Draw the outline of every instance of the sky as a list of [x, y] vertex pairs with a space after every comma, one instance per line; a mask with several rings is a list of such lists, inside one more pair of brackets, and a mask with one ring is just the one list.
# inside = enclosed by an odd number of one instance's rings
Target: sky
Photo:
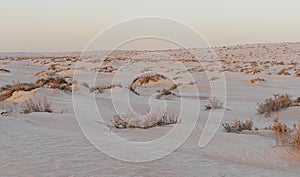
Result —
[[[27, 52], [60, 51], [80, 51], [100, 32], [115, 24], [130, 18], [145, 16], [158, 16], [170, 18], [181, 21], [197, 30], [213, 46], [218, 46], [244, 44], [259, 43], [296, 42], [300, 42], [300, 0], [294, 0], [70, 0], [0, 0], [0, 52]], [[144, 44], [140, 41], [129, 46], [132, 48], [147, 48], [147, 42]], [[158, 42], [154, 47], [161, 48]]]

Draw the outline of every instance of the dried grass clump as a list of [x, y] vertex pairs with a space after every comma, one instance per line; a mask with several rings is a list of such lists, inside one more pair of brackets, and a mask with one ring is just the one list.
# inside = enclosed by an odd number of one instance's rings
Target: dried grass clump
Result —
[[290, 95], [286, 94], [282, 95], [278, 95], [274, 94], [274, 98], [268, 98], [262, 103], [257, 103], [258, 105], [258, 113], [261, 114], [266, 114], [268, 115], [273, 112], [276, 112], [285, 108], [289, 107], [294, 104], [293, 103], [294, 101], [292, 100]]
[[178, 87], [182, 84], [175, 85], [177, 84], [173, 84], [169, 89], [158, 90], [157, 92], [159, 93], [156, 97], [156, 99], [159, 99], [163, 96], [171, 95], [175, 95], [176, 97], [176, 94], [171, 91], [178, 89]]
[[300, 125], [297, 126], [295, 123], [293, 128], [290, 128], [285, 125], [285, 124], [279, 121], [279, 118], [276, 117], [274, 120], [274, 125], [272, 126], [272, 130], [274, 131], [276, 135], [275, 140], [276, 138], [276, 145], [287, 146], [289, 147], [300, 148]]
[[138, 77], [134, 82], [139, 83], [140, 86], [144, 85], [150, 82], [150, 81], [155, 82], [157, 82], [161, 79], [166, 79], [166, 77], [162, 75], [158, 74], [153, 74], [155, 75], [146, 75]]
[[159, 99], [163, 96], [172, 95], [176, 95], [170, 91], [172, 90], [166, 89], [161, 90], [157, 91], [160, 93], [156, 96], [156, 99]]
[[215, 109], [222, 109], [223, 108], [223, 104], [224, 103], [220, 102], [220, 100], [214, 97], [208, 101], [210, 102], [210, 103], [206, 105], [205, 104], [206, 110]]
[[51, 64], [48, 68], [48, 70], [57, 70], [58, 68], [58, 66], [57, 68], [58, 64]]
[[95, 87], [92, 87], [89, 89], [91, 93], [96, 91], [98, 93], [104, 93], [105, 90], [111, 89], [117, 87], [121, 87], [119, 88], [123, 87], [119, 84], [112, 84], [107, 86], [103, 85]]
[[52, 113], [53, 111], [51, 107], [51, 104], [48, 102], [47, 101], [45, 97], [43, 102], [39, 101], [38, 103], [34, 103], [32, 99], [29, 100], [25, 102], [25, 104], [22, 109], [21, 113], [26, 114], [28, 114], [34, 112], [45, 112]]
[[96, 67], [91, 69], [91, 71], [101, 73], [111, 73], [117, 70], [117, 69], [111, 66], [104, 66], [102, 67]]
[[276, 74], [281, 75], [292, 75], [287, 71], [289, 70], [285, 68], [281, 70]]
[[251, 80], [250, 79], [250, 83], [255, 84], [253, 83], [265, 82], [265, 79], [263, 79], [259, 77], [256, 78]]
[[205, 67], [204, 69], [201, 65], [200, 67], [196, 67], [190, 68], [186, 71], [190, 72], [204, 72], [205, 71]]
[[261, 73], [263, 70], [261, 69], [251, 69], [253, 70], [249, 70], [244, 73], [249, 74], [253, 75]]
[[33, 83], [24, 83], [16, 82], [18, 83], [8, 84], [7, 84], [0, 88], [0, 93], [1, 91], [0, 97], [0, 101], [2, 101], [9, 98], [10, 97], [11, 97], [14, 92], [19, 91], [30, 91], [36, 88], [39, 88]]
[[167, 113], [163, 112], [156, 112], [158, 113], [151, 114], [147, 116], [135, 113], [131, 113], [122, 115], [114, 115], [112, 121], [113, 124], [115, 128], [121, 129], [130, 128], [139, 128], [144, 129], [151, 128], [157, 126], [162, 126], [166, 125], [175, 124], [179, 122], [179, 118], [173, 115], [168, 115]]
[[68, 83], [64, 78], [60, 77], [50, 77], [45, 79], [43, 78], [38, 80], [34, 83], [38, 86], [36, 87], [43, 87], [47, 88], [58, 89], [71, 92], [72, 90], [72, 83]]
[[295, 77], [300, 77], [300, 70], [297, 70], [295, 73]]
[[0, 101], [7, 99], [12, 96], [14, 92], [19, 91], [29, 91], [33, 90], [37, 88], [43, 87], [47, 88], [58, 89], [71, 92], [72, 90], [72, 83], [68, 83], [64, 78], [58, 77], [54, 78], [54, 77], [44, 79], [44, 78], [38, 80], [34, 83], [21, 83], [19, 82], [11, 84], [7, 84], [0, 88]]
[[226, 132], [236, 133], [240, 132], [244, 130], [252, 130], [253, 126], [253, 122], [251, 118], [250, 120], [246, 120], [246, 122], [243, 122], [239, 120], [235, 120], [234, 122], [230, 124], [231, 123], [225, 123], [221, 125], [224, 127], [224, 128]]

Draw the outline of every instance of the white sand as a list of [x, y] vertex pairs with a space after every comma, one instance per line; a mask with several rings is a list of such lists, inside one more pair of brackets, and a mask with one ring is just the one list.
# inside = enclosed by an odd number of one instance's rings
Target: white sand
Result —
[[[117, 68], [127, 63], [131, 65], [122, 66], [120, 74], [115, 83], [121, 84], [123, 88], [116, 88], [112, 89], [120, 103], [126, 103], [125, 96], [128, 91], [128, 86], [136, 73], [145, 73], [145, 68], [154, 72], [163, 70], [175, 81], [182, 84], [179, 88], [182, 92], [182, 98], [192, 103], [200, 98], [201, 108], [197, 123], [193, 132], [186, 142], [175, 151], [164, 158], [146, 163], [130, 163], [117, 160], [105, 155], [92, 146], [83, 135], [76, 121], [72, 104], [72, 95], [63, 91], [45, 88], [41, 88], [26, 92], [22, 91], [14, 93], [12, 97], [0, 103], [0, 110], [15, 110], [6, 116], [0, 116], [0, 176], [298, 176], [300, 171], [300, 150], [284, 147], [278, 147], [269, 132], [247, 133], [238, 134], [226, 133], [221, 126], [215, 137], [205, 148], [199, 149], [198, 142], [206, 122], [209, 111], [204, 110], [210, 96], [210, 84], [205, 73], [200, 70], [192, 70], [199, 92], [195, 93], [190, 83], [194, 80], [187, 79], [187, 71], [173, 64], [176, 57], [170, 58], [166, 61], [161, 58], [146, 58], [150, 55], [137, 56], [140, 52], [123, 52], [118, 55], [135, 60], [130, 62], [121, 57], [107, 64]], [[300, 96], [300, 77], [295, 77], [296, 70], [300, 69], [300, 65], [292, 65], [291, 61], [300, 62], [300, 43], [292, 43], [288, 44], [267, 44], [236, 46], [224, 48], [216, 48], [215, 51], [222, 60], [223, 69], [232, 69], [225, 72], [227, 88], [227, 97], [226, 111], [222, 122], [231, 122], [235, 119], [245, 120], [251, 118], [254, 122], [254, 127], [263, 128], [272, 124], [273, 118], [277, 115], [281, 120], [289, 125], [300, 122], [299, 115], [300, 107], [289, 108], [274, 114], [270, 117], [266, 117], [256, 114], [257, 102], [261, 102], [275, 93], [289, 93], [295, 98]], [[38, 78], [34, 75], [41, 71], [47, 71], [50, 64], [56, 63], [62, 68], [71, 68], [68, 70], [50, 71], [57, 75], [73, 77], [76, 62], [62, 60], [43, 64], [47, 59], [41, 60], [37, 59], [31, 60], [24, 60], [0, 59], [0, 68], [9, 69], [10, 73], [0, 72], [0, 87], [13, 81], [32, 82]], [[145, 112], [150, 109], [148, 102], [149, 97], [156, 95], [156, 90], [170, 87], [172, 83], [167, 79], [156, 84], [151, 83], [137, 90], [143, 93], [139, 96], [130, 93], [129, 99], [135, 111]], [[146, 129], [127, 129], [123, 130], [111, 129], [117, 135], [132, 141], [146, 141], [153, 140], [162, 136], [171, 130], [173, 126], [148, 128]], [[93, 87], [95, 72], [91, 71], [98, 64], [93, 58], [85, 61], [77, 76], [81, 90], [75, 93], [88, 98], [94, 96], [80, 84], [84, 81]], [[54, 113], [42, 113], [20, 114], [23, 102], [29, 99], [36, 100], [43, 100], [44, 96], [52, 105]], [[105, 90], [103, 94], [96, 94], [96, 103], [107, 124], [115, 113], [111, 99], [110, 90]], [[180, 99], [174, 95], [157, 101], [168, 105], [168, 112], [178, 114]], [[194, 50], [202, 55], [203, 67], [209, 69], [218, 64], [214, 58], [208, 58], [207, 50]], [[98, 73], [96, 80], [96, 85], [109, 85], [116, 73]], [[264, 69], [261, 73], [255, 75], [237, 72], [239, 67], [252, 69], [250, 61], [258, 61], [257, 69]], [[179, 126], [183, 132], [192, 124], [183, 118]], [[284, 76], [276, 74], [283, 68], [292, 67], [288, 70], [291, 75]], [[199, 62], [183, 62], [187, 68], [199, 67]], [[267, 81], [251, 84], [249, 81], [258, 77], [262, 78]], [[266, 61], [283, 61], [284, 65], [272, 65]], [[181, 53], [178, 51], [163, 51], [163, 53]], [[183, 54], [178, 59], [186, 59]], [[219, 72], [213, 70], [212, 75]], [[267, 70], [264, 65], [270, 65]], [[212, 81], [218, 83], [220, 79]], [[128, 109], [124, 106], [124, 112]], [[161, 61], [152, 62], [156, 59]]]

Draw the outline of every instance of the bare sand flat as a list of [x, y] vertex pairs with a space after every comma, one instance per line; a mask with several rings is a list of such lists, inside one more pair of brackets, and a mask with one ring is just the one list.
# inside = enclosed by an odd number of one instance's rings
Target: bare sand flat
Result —
[[[12, 93], [0, 100], [0, 108], [3, 113], [0, 117], [0, 176], [298, 176], [300, 172], [300, 149], [284, 146], [277, 146], [273, 131], [263, 129], [273, 124], [273, 118], [278, 116], [281, 121], [292, 127], [294, 123], [299, 123], [300, 106], [290, 107], [266, 116], [257, 113], [257, 103], [263, 101], [274, 94], [289, 94], [295, 99], [300, 97], [300, 43], [281, 43], [279, 44], [259, 44], [223, 47], [208, 49], [190, 49], [197, 55], [198, 59], [183, 50], [137, 51], [118, 51], [110, 55], [103, 63], [91, 54], [80, 58], [79, 53], [26, 56], [0, 55], [0, 86], [17, 83], [23, 83], [23, 87], [19, 87]], [[123, 106], [117, 112], [124, 114], [128, 112], [128, 99], [134, 111], [144, 113], [151, 109], [151, 105], [159, 108], [167, 105], [166, 109], [169, 114], [179, 115], [182, 100], [191, 105], [200, 101], [199, 110], [187, 109], [189, 113], [199, 112], [195, 126], [187, 117], [182, 117], [178, 125], [179, 129], [183, 132], [194, 126], [192, 133], [180, 147], [166, 157], [149, 162], [139, 163], [124, 162], [107, 156], [92, 146], [83, 134], [76, 120], [73, 105], [72, 94], [82, 98], [92, 98], [105, 122], [98, 123], [95, 117], [95, 124], [99, 124], [110, 127], [110, 131], [121, 137], [131, 141], [143, 142], [157, 139], [171, 131], [174, 125], [158, 126], [147, 129], [130, 128], [126, 129], [118, 129], [114, 127], [111, 121], [116, 112], [112, 99], [112, 92], [116, 102]], [[236, 119], [245, 120], [252, 119], [257, 130], [234, 133], [225, 132], [222, 126], [218, 127], [217, 133], [209, 144], [203, 148], [198, 148], [198, 143], [207, 121], [210, 111], [205, 109], [211, 97], [211, 88], [214, 83], [222, 89], [220, 74], [224, 74], [227, 94], [221, 100], [226, 99], [225, 112], [221, 123], [232, 122]], [[43, 104], [44, 100], [51, 105], [51, 113], [45, 112], [31, 112], [24, 115], [24, 108], [29, 101]], [[162, 72], [166, 77], [158, 77], [144, 83], [141, 79], [134, 83], [135, 75]], [[88, 107], [89, 103], [84, 100], [78, 100], [83, 107]], [[98, 55], [106, 55], [108, 51], [99, 51]], [[65, 78], [58, 81], [48, 80], [51, 78]], [[24, 83], [37, 83], [33, 86], [29, 84], [24, 86]], [[171, 93], [166, 93], [164, 89], [169, 89]], [[171, 88], [176, 80], [177, 86]], [[214, 51], [216, 55], [211, 55], [210, 51]], [[94, 115], [87, 113], [87, 118]], [[176, 61], [183, 65], [175, 65]], [[2, 88], [1, 94], [6, 93]]]

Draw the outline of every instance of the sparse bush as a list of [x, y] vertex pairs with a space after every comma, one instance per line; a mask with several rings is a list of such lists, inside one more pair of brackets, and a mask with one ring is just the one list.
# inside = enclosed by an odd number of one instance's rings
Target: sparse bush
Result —
[[300, 70], [297, 70], [295, 73], [295, 77], [300, 77]]
[[110, 73], [115, 71], [118, 69], [116, 69], [111, 66], [106, 66], [102, 67], [96, 67], [91, 69], [91, 71], [101, 73]]
[[48, 70], [56, 70], [57, 68], [57, 64], [51, 64], [48, 68]]
[[258, 103], [258, 113], [261, 114], [269, 114], [291, 106], [293, 102], [290, 95], [287, 94], [283, 95], [277, 95], [273, 94], [274, 98], [268, 98], [262, 103]]
[[141, 76], [136, 79], [135, 79], [133, 83], [139, 83], [140, 86], [144, 85], [150, 82], [150, 81], [155, 82], [159, 81], [161, 79], [166, 79], [166, 77], [162, 75], [158, 74], [153, 74], [155, 75], [145, 75]]
[[43, 87], [47, 88], [58, 89], [71, 92], [72, 90], [72, 83], [68, 83], [64, 78], [58, 77], [50, 77], [46, 79], [42, 78], [43, 79], [39, 79], [34, 83], [23, 83], [19, 82], [5, 85], [4, 86], [0, 88], [0, 101], [7, 99], [12, 96], [14, 92], [19, 91], [29, 91], [33, 90], [37, 88]]
[[281, 70], [276, 74], [281, 75], [292, 75], [287, 71], [289, 70], [285, 68]]
[[33, 83], [22, 83], [18, 82], [16, 83], [10, 84], [4, 85], [4, 86], [0, 88], [1, 95], [0, 96], [0, 101], [2, 101], [6, 99], [7, 99], [12, 96], [14, 92], [19, 91], [30, 91], [38, 87]]
[[214, 97], [208, 101], [210, 102], [210, 103], [206, 105], [205, 104], [206, 110], [215, 109], [222, 109], [223, 107], [223, 103], [220, 102], [220, 100]]
[[166, 89], [162, 89], [164, 90], [159, 91], [159, 93], [156, 97], [156, 99], [159, 99], [163, 96], [165, 96], [173, 94], [171, 91], [172, 90]]
[[121, 87], [119, 88], [123, 87], [119, 84], [112, 84], [108, 86], [101, 85], [103, 86], [91, 87], [90, 90], [91, 93], [97, 91], [97, 93], [104, 93], [105, 90], [110, 89], [117, 87]]
[[295, 123], [293, 129], [288, 127], [283, 123], [278, 120], [280, 119], [276, 117], [274, 120], [274, 125], [272, 126], [272, 130], [275, 132], [276, 136], [276, 145], [288, 146], [289, 147], [300, 148], [300, 125], [297, 126]]
[[171, 91], [178, 89], [177, 88], [182, 84], [175, 85], [177, 84], [173, 84], [169, 89], [158, 90], [155, 92], [159, 93], [156, 97], [156, 99], [160, 99], [162, 96], [173, 95], [177, 96], [176, 94]]
[[43, 78], [38, 80], [34, 83], [38, 86], [36, 87], [43, 87], [47, 88], [58, 89], [71, 92], [72, 90], [72, 83], [68, 83], [64, 78], [60, 77], [50, 77], [45, 79]]
[[265, 79], [263, 79], [259, 77], [256, 78], [251, 80], [250, 79], [250, 83], [252, 83], [255, 84], [253, 83], [265, 82]]
[[156, 112], [158, 113], [151, 114], [147, 116], [135, 113], [131, 113], [122, 115], [114, 115], [112, 121], [113, 124], [115, 128], [121, 129], [130, 128], [140, 128], [145, 129], [157, 126], [161, 126], [178, 123], [178, 117], [177, 117], [173, 115], [168, 115], [167, 113], [163, 112]]
[[48, 102], [47, 101], [45, 97], [43, 102], [39, 101], [38, 103], [34, 103], [32, 99], [30, 99], [27, 101], [25, 103], [22, 109], [21, 113], [28, 114], [34, 112], [47, 112], [51, 113], [53, 112], [51, 106], [52, 105]]
[[253, 122], [251, 118], [250, 120], [246, 120], [246, 122], [243, 122], [239, 120], [235, 120], [234, 122], [230, 124], [231, 123], [225, 123], [221, 125], [224, 127], [224, 128], [226, 132], [236, 133], [240, 132], [244, 130], [252, 130], [253, 124]]

